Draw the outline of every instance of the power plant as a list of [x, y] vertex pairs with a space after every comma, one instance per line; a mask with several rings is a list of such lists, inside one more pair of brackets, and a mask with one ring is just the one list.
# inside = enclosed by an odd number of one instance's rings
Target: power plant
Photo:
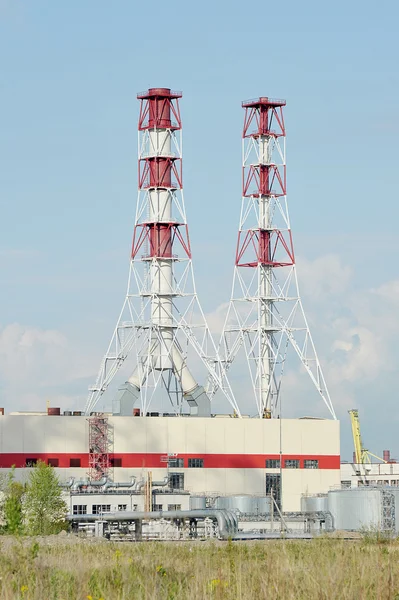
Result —
[[[89, 393], [84, 410], [72, 412], [49, 406], [45, 413], [3, 413], [0, 419], [0, 469], [13, 468], [20, 479], [41, 459], [56, 469], [70, 509], [69, 519], [76, 530], [137, 540], [146, 539], [222, 538], [247, 539], [280, 535], [305, 537], [336, 529], [355, 530], [367, 524], [392, 532], [399, 530], [399, 520], [395, 516], [399, 475], [394, 462], [367, 466], [357, 464], [362, 454], [359, 429], [357, 460], [352, 464], [340, 465], [340, 429], [299, 293], [293, 240], [287, 202], [284, 101], [263, 96], [241, 103], [244, 110], [241, 211], [237, 202], [238, 234], [231, 296], [220, 341], [214, 342], [196, 291], [188, 223], [183, 193], [181, 93], [167, 88], [152, 88], [137, 95], [140, 105], [138, 124], [138, 195], [126, 295], [96, 380]], [[296, 406], [295, 391], [283, 392], [287, 364], [296, 361], [309, 381], [321, 408], [319, 417], [294, 417]], [[237, 392], [229, 379], [237, 365], [248, 374], [239, 376], [247, 392]], [[109, 412], [99, 411], [98, 404], [109, 390]], [[369, 478], [374, 467], [388, 467], [391, 473]], [[129, 369], [129, 375], [120, 381], [123, 370]], [[115, 377], [116, 393], [109, 387]]]

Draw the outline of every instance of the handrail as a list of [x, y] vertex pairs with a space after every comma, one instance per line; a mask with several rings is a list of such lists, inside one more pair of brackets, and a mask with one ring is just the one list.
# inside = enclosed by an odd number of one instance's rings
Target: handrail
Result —
[[244, 107], [248, 105], [257, 104], [255, 103], [264, 104], [277, 105], [284, 106], [286, 105], [286, 101], [285, 99], [281, 99], [266, 97], [257, 97], [259, 98], [255, 98], [247, 100], [242, 102], [242, 106]]

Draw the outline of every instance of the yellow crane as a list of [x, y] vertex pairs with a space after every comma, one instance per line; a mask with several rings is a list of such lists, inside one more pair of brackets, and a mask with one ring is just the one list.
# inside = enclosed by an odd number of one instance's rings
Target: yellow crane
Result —
[[352, 432], [355, 451], [356, 464], [371, 464], [371, 457], [373, 457], [384, 463], [388, 462], [365, 449], [362, 442], [360, 430], [360, 424], [358, 410], [356, 409], [352, 409], [348, 411], [350, 415], [352, 428]]

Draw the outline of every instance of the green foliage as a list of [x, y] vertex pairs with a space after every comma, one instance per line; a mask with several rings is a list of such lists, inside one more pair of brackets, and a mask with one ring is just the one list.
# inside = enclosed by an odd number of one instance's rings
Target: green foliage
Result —
[[389, 544], [393, 537], [393, 533], [389, 531], [382, 530], [376, 526], [372, 526], [367, 528], [363, 527], [360, 532], [362, 536], [364, 544]]
[[4, 533], [16, 535], [23, 533], [22, 499], [24, 492], [24, 485], [15, 481], [15, 469], [13, 468], [8, 474], [3, 477], [0, 483], [0, 488], [3, 496], [2, 511], [2, 516], [3, 524], [1, 531]]
[[23, 498], [23, 510], [25, 530], [28, 535], [46, 535], [58, 533], [65, 528], [65, 519], [67, 512], [67, 507], [62, 497], [62, 491], [59, 485], [58, 478], [53, 468], [43, 462], [40, 461], [30, 470], [26, 491]]
[[94, 543], [69, 537], [67, 544], [61, 537], [53, 536], [40, 545], [28, 538], [21, 537], [10, 545], [3, 541], [0, 554], [0, 600], [154, 600], [355, 600], [399, 600], [399, 541], [395, 540], [381, 546], [378, 542], [364, 544], [360, 538], [352, 541], [330, 538], [299, 541], [220, 542], [115, 544], [101, 541]]
[[5, 500], [4, 507], [4, 515], [6, 523], [5, 530], [8, 533], [16, 535], [21, 534], [23, 530], [22, 498], [24, 493], [24, 486], [18, 482], [11, 482], [9, 492]]

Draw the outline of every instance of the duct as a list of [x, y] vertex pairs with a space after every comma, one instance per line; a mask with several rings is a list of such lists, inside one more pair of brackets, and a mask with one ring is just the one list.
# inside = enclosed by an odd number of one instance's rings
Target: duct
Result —
[[166, 487], [169, 483], [169, 476], [165, 476], [163, 480], [159, 481], [152, 481], [152, 488], [159, 487]]
[[[232, 537], [238, 533], [238, 526], [231, 511], [215, 509], [207, 509], [203, 510], [189, 510], [167, 511], [152, 511], [148, 512], [136, 511], [131, 512], [121, 511], [114, 513], [106, 513], [101, 516], [101, 521], [114, 522], [128, 522], [139, 521], [145, 519], [178, 519], [193, 518], [204, 519], [209, 518], [217, 521], [220, 538], [225, 539]], [[99, 515], [71, 515], [66, 518], [74, 522], [94, 522], [100, 520]]]
[[198, 416], [210, 416], [211, 412], [211, 406], [210, 401], [203, 387], [196, 382], [180, 352], [176, 345], [173, 345], [172, 350], [173, 370], [175, 375], [181, 384], [184, 398], [192, 409], [192, 414]]
[[[180, 383], [184, 398], [192, 409], [192, 414], [196, 416], [205, 416], [207, 417], [211, 415], [211, 403], [203, 387], [196, 382], [189, 369], [177, 345], [168, 338], [166, 344], [163, 338], [163, 344], [157, 339], [152, 340], [152, 346], [150, 352], [151, 356], [155, 356], [155, 361], [150, 368], [156, 368], [167, 369], [170, 360], [175, 376]], [[131, 415], [134, 406], [139, 397], [140, 390], [145, 381], [146, 375], [143, 371], [143, 367], [137, 366], [133, 373], [129, 378], [118, 390], [118, 394], [113, 402], [113, 414], [127, 416]], [[164, 343], [167, 356], [162, 354], [161, 348]], [[165, 329], [163, 333], [164, 337], [169, 332]], [[143, 366], [144, 367], [147, 359], [145, 359]]]
[[81, 480], [77, 481], [73, 484], [72, 489], [73, 491], [77, 491], [84, 486], [96, 487], [100, 487], [105, 485], [107, 482], [107, 477], [103, 477], [103, 478], [97, 481], [92, 481], [87, 479], [85, 480]]
[[136, 477], [132, 476], [130, 482], [117, 482], [107, 481], [104, 486], [102, 490], [102, 492], [106, 492], [108, 489], [121, 488], [131, 489], [135, 489], [136, 481]]
[[140, 391], [139, 387], [133, 383], [127, 381], [119, 388], [116, 396], [113, 401], [112, 408], [113, 415], [126, 416], [132, 416], [134, 406], [139, 397]]
[[133, 491], [135, 491], [136, 492], [141, 490], [144, 486], [145, 484], [145, 480], [143, 479], [139, 480], [141, 481], [136, 481], [135, 486], [134, 484]]
[[[169, 483], [169, 476], [165, 476], [164, 480], [158, 481], [152, 481], [152, 488], [159, 487], [166, 487]], [[136, 484], [134, 488], [134, 491], [138, 491], [139, 492], [144, 488], [146, 484], [146, 480], [142, 480]]]
[[225, 509], [223, 511], [230, 530], [230, 533], [233, 534], [237, 532], [238, 530], [238, 520], [236, 514], [232, 511]]
[[69, 489], [70, 488], [71, 488], [75, 480], [74, 476], [73, 478], [72, 476], [67, 482], [63, 482], [59, 483], [60, 487]]

